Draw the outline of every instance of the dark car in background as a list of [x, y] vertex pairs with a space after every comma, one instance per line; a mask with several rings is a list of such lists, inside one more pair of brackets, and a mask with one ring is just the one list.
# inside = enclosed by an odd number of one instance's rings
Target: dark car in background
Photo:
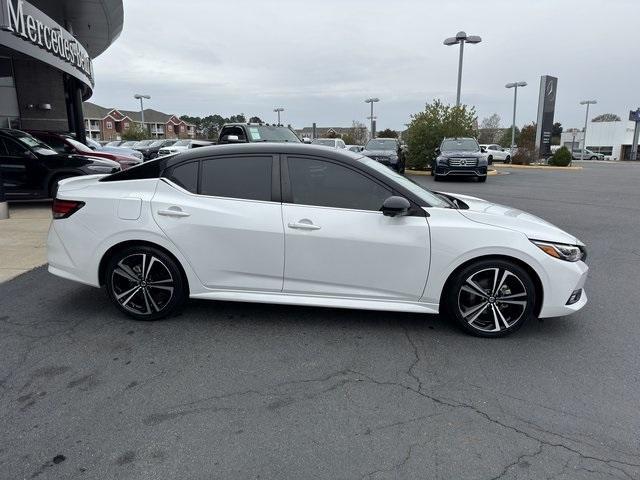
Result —
[[406, 164], [406, 157], [404, 149], [399, 140], [394, 138], [375, 138], [368, 141], [360, 153], [400, 173], [404, 173]]
[[486, 155], [481, 150], [480, 146], [475, 138], [464, 138], [445, 138], [441, 143], [440, 147], [436, 150], [437, 156], [432, 165], [431, 173], [436, 181], [449, 176], [459, 176], [474, 177], [481, 182], [485, 182], [487, 177], [488, 161]]
[[56, 193], [58, 182], [62, 179], [81, 175], [108, 174], [120, 171], [119, 164], [111, 160], [88, 156], [71, 154], [62, 154], [53, 150], [45, 143], [25, 132], [11, 129], [0, 129], [0, 169], [5, 192], [9, 200], [43, 198], [54, 198]]
[[123, 170], [140, 164], [143, 160], [131, 156], [99, 151], [95, 151], [73, 138], [69, 135], [55, 132], [46, 131], [28, 130], [27, 132], [45, 144], [49, 146], [55, 151], [61, 154], [74, 154], [90, 156], [102, 158], [117, 162]]
[[150, 160], [157, 157], [160, 149], [165, 147], [169, 147], [175, 144], [179, 140], [175, 139], [159, 139], [161, 140], [156, 140], [142, 146], [135, 146], [135, 149], [142, 154], [145, 161]]
[[274, 125], [259, 123], [231, 123], [224, 125], [220, 131], [219, 136], [218, 144], [241, 143], [265, 142], [276, 143], [302, 143], [295, 133], [291, 128], [281, 125]]

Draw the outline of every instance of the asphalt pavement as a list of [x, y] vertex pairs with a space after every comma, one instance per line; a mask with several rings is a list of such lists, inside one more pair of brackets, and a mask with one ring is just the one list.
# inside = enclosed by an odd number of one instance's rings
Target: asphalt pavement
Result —
[[640, 479], [640, 165], [594, 163], [577, 172], [520, 170], [489, 178], [484, 184], [467, 181], [434, 182], [431, 177], [415, 177], [416, 181], [444, 191], [466, 193], [528, 210], [577, 235], [588, 245], [588, 306], [574, 316], [527, 323], [518, 333], [503, 339], [480, 339], [465, 335], [440, 316], [217, 302], [192, 301], [181, 316], [156, 323], [134, 322], [118, 314], [101, 291], [54, 277], [41, 267], [0, 285], [0, 479], [83, 479], [386, 479], [573, 479]]

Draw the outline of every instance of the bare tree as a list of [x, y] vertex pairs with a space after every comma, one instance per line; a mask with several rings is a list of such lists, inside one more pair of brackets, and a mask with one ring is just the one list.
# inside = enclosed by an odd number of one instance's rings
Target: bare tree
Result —
[[616, 122], [621, 121], [621, 119], [618, 115], [611, 113], [604, 113], [593, 118], [591, 122]]
[[496, 112], [490, 116], [483, 119], [481, 123], [479, 128], [478, 139], [479, 143], [485, 144], [492, 143], [496, 142], [498, 135], [500, 131], [500, 124], [501, 120], [500, 116]]

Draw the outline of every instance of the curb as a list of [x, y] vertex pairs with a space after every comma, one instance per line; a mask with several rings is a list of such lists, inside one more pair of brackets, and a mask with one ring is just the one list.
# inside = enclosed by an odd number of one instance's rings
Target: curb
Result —
[[571, 166], [563, 167], [559, 166], [541, 165], [524, 165], [502, 164], [494, 164], [493, 166], [496, 168], [502, 168], [525, 169], [535, 169], [550, 170], [573, 171], [578, 171], [584, 168], [581, 166]]

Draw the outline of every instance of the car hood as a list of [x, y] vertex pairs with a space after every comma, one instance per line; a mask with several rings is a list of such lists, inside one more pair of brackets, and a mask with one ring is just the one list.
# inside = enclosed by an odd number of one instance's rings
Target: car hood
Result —
[[560, 243], [585, 245], [579, 239], [556, 226], [534, 215], [518, 209], [494, 203], [475, 197], [458, 194], [439, 192], [447, 196], [459, 199], [467, 205], [468, 209], [458, 209], [459, 213], [471, 221], [521, 232], [531, 239], [542, 240]]
[[441, 152], [439, 156], [447, 158], [459, 158], [478, 157], [482, 157], [484, 154], [478, 151], [452, 151], [450, 152]]
[[397, 156], [397, 152], [392, 150], [364, 150], [360, 152], [358, 152], [365, 156]]

